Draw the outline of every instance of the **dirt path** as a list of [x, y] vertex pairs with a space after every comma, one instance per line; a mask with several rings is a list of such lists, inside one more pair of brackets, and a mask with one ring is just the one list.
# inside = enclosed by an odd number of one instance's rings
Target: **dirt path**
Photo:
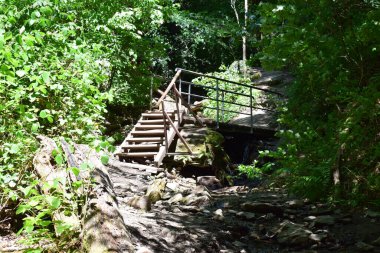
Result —
[[[136, 251], [143, 252], [283, 252], [359, 252], [363, 251], [380, 252], [380, 248], [375, 245], [380, 245], [380, 214], [372, 211], [367, 211], [361, 214], [354, 212], [350, 213], [319, 203], [311, 203], [306, 200], [297, 199], [289, 197], [283, 189], [261, 186], [252, 189], [242, 186], [226, 187], [218, 189], [210, 190], [196, 182], [195, 178], [186, 178], [163, 172], [155, 177], [140, 171], [135, 174], [128, 173], [119, 168], [113, 168], [110, 172], [118, 198], [120, 209], [126, 224], [131, 232]], [[158, 181], [166, 182], [166, 187], [162, 194], [162, 199], [151, 205], [151, 211], [145, 211], [130, 207], [128, 203], [133, 198], [144, 195], [149, 185]], [[145, 209], [148, 203], [142, 202], [139, 207]], [[217, 184], [213, 184], [208, 186], [216, 188]]]

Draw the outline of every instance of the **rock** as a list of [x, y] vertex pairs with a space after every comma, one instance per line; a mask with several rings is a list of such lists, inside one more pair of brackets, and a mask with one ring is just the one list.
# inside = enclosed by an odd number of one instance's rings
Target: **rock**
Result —
[[297, 246], [304, 247], [310, 245], [311, 245], [312, 241], [311, 242], [310, 236], [312, 233], [311, 231], [306, 229], [302, 225], [294, 223], [290, 221], [286, 220], [280, 224], [280, 228], [276, 231], [277, 236], [277, 240], [280, 244], [292, 246]]
[[321, 216], [317, 216], [315, 220], [314, 221], [318, 226], [318, 224], [321, 225], [334, 225], [335, 221], [336, 221], [335, 217], [328, 215], [325, 215]]
[[154, 252], [149, 249], [145, 247], [141, 247], [135, 252], [138, 253], [152, 253]]
[[366, 216], [370, 217], [371, 218], [380, 218], [380, 212], [372, 211], [373, 210], [369, 210], [366, 212]]
[[183, 200], [183, 195], [181, 193], [177, 193], [179, 194], [176, 194], [168, 200], [168, 203], [172, 204], [175, 203], [182, 202]]
[[255, 213], [247, 212], [240, 212], [236, 213], [236, 216], [243, 219], [248, 221], [252, 221], [255, 220], [256, 216]]
[[317, 217], [315, 216], [308, 216], [304, 218], [304, 220], [310, 222], [314, 222], [315, 221]]
[[245, 211], [257, 213], [265, 213], [263, 214], [269, 213], [273, 213], [277, 215], [282, 216], [283, 214], [283, 210], [281, 207], [268, 203], [260, 203], [250, 202], [246, 202], [240, 205], [243, 211]]
[[199, 207], [202, 207], [208, 205], [210, 201], [210, 198], [207, 196], [196, 196], [195, 194], [191, 194], [187, 196], [186, 196], [183, 201], [186, 205], [191, 205]]
[[166, 188], [170, 189], [170, 190], [175, 192], [176, 190], [177, 192], [178, 187], [178, 183], [172, 182], [166, 184]]
[[206, 187], [202, 185], [198, 185], [198, 187], [197, 185], [191, 193], [193, 193], [197, 195], [206, 195], [211, 197], [211, 195], [209, 191]]
[[358, 250], [367, 252], [372, 251], [376, 248], [375, 247], [369, 244], [365, 243], [361, 241], [359, 242], [358, 242], [354, 245], [356, 246]]
[[380, 236], [379, 238], [373, 241], [372, 244], [378, 246], [380, 246]]
[[127, 202], [127, 206], [128, 205], [134, 208], [146, 211], [150, 211], [151, 209], [151, 201], [149, 197], [147, 196], [135, 196]]
[[197, 177], [197, 184], [200, 185], [204, 186], [211, 190], [219, 189], [222, 188], [222, 185], [219, 179], [218, 179], [214, 176], [199, 176], [201, 177]]
[[322, 241], [323, 239], [327, 238], [327, 235], [325, 234], [315, 234], [313, 233], [309, 235], [310, 240], [311, 240], [315, 242], [319, 242], [318, 243]]
[[154, 203], [161, 199], [163, 195], [164, 190], [166, 185], [166, 180], [164, 179], [155, 179], [152, 184], [148, 187], [147, 191], [146, 196], [148, 196], [151, 202]]
[[218, 209], [214, 212], [214, 216], [213, 218], [217, 220], [223, 220], [224, 218], [222, 209]]
[[298, 200], [291, 200], [286, 202], [286, 205], [290, 208], [297, 209], [295, 208], [300, 208], [300, 207], [304, 206], [304, 201], [302, 200], [296, 199]]
[[[224, 139], [223, 135], [217, 132], [207, 128], [201, 128], [196, 127], [192, 128], [181, 129], [181, 133], [182, 135], [188, 143], [190, 148], [193, 153], [200, 153], [204, 155], [191, 157], [187, 156], [183, 156], [179, 155], [174, 157], [174, 161], [182, 166], [185, 165], [190, 165], [193, 167], [201, 169], [211, 169], [213, 173], [218, 179], [223, 179], [227, 176], [225, 171], [228, 167], [229, 162], [229, 158], [227, 154], [223, 148]], [[179, 140], [175, 152], [188, 152], [188, 151], [184, 144]]]

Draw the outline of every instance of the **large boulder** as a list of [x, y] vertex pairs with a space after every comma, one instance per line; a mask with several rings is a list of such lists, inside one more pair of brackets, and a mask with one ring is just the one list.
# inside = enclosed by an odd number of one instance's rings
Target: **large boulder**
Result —
[[[180, 163], [185, 166], [190, 166], [199, 168], [204, 169], [211, 169], [217, 178], [221, 180], [225, 180], [226, 176], [226, 170], [228, 167], [229, 162], [229, 158], [227, 154], [223, 148], [224, 139], [223, 135], [217, 132], [207, 128], [186, 127], [180, 132], [184, 138], [188, 143], [192, 151], [195, 155], [194, 156], [182, 155], [175, 156], [174, 161]], [[187, 152], [186, 146], [179, 140], [176, 147], [176, 152], [180, 153]]]

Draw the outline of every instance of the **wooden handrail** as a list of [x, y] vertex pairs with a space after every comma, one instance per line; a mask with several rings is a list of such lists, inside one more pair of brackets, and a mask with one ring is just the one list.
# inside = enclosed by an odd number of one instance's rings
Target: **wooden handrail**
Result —
[[182, 71], [180, 70], [178, 70], [170, 83], [158, 101], [156, 106], [161, 106], [159, 105], [163, 102], [165, 98], [168, 94], [172, 88], [174, 86], [175, 86], [177, 80], [180, 76]]

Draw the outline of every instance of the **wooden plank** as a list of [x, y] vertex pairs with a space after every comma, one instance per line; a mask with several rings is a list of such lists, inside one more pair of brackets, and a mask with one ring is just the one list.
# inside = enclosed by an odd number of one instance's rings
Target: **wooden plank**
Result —
[[137, 129], [154, 129], [152, 130], [157, 129], [157, 130], [159, 129], [163, 129], [166, 127], [163, 125], [141, 125], [139, 124], [134, 127]]
[[140, 150], [158, 149], [160, 146], [160, 144], [142, 144], [138, 145], [128, 145], [122, 146], [123, 149]]
[[165, 111], [163, 111], [163, 112], [168, 119], [171, 125], [178, 136], [182, 142], [188, 150], [191, 155], [192, 153], [191, 148], [189, 146], [187, 142], [181, 135], [177, 128], [178, 127], [175, 127], [173, 122], [172, 121], [167, 115]]
[[117, 155], [120, 157], [126, 158], [137, 157], [153, 157], [158, 154], [156, 153], [158, 152], [133, 152], [129, 153], [118, 153]]
[[158, 119], [154, 120], [141, 120], [137, 122], [140, 123], [142, 125], [148, 125], [152, 124], [154, 125], [159, 124], [163, 125], [161, 124], [164, 124], [164, 120], [162, 119]]
[[133, 131], [130, 133], [134, 136], [153, 136], [151, 137], [156, 136], [164, 136], [164, 130], [148, 130], [146, 131]]
[[[142, 137], [138, 138], [134, 137], [129, 137], [131, 138], [126, 138], [127, 142], [133, 142], [137, 143], [146, 142], [153, 142], [162, 143], [163, 141], [163, 137]], [[126, 143], [125, 145], [127, 145]]]
[[180, 76], [181, 74], [181, 70], [178, 70], [168, 86], [158, 101], [156, 106], [160, 106], [160, 105], [163, 101], [172, 88], [175, 84], [177, 80]]
[[[159, 167], [161, 165], [162, 161], [166, 155], [166, 148], [165, 146], [161, 146], [157, 154], [154, 159], [155, 166]], [[172, 128], [170, 128], [167, 134], [168, 137], [167, 138], [168, 147], [170, 146], [175, 137], [176, 133], [174, 129]], [[178, 128], [182, 119], [183, 115], [180, 115], [180, 117], [179, 121], [172, 122], [174, 123], [174, 127]]]

